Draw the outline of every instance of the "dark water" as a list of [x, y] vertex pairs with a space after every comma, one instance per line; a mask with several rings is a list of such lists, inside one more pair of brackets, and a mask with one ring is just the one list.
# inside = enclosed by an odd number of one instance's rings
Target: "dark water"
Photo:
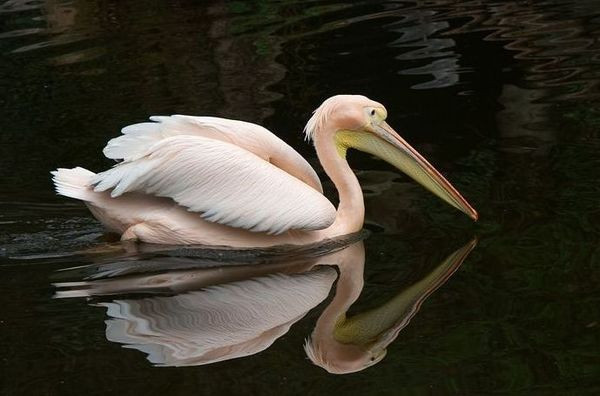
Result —
[[[0, 318], [0, 393], [8, 395], [103, 394], [344, 394], [568, 394], [600, 394], [600, 44], [600, 4], [595, 0], [502, 1], [294, 2], [91, 1], [11, 0], [0, 2], [0, 290], [3, 312]], [[57, 167], [83, 166], [96, 171], [111, 165], [101, 154], [102, 146], [124, 126], [156, 114], [220, 115], [256, 122], [269, 127], [318, 167], [313, 148], [303, 142], [301, 131], [312, 110], [325, 98], [336, 93], [362, 93], [387, 105], [390, 123], [453, 181], [481, 214], [477, 225], [377, 159], [355, 152], [349, 158], [365, 189], [369, 237], [350, 246], [358, 263], [342, 266], [344, 252], [281, 252], [231, 257], [228, 253], [210, 252], [192, 257], [183, 253], [121, 252], [103, 239], [101, 228], [78, 202], [54, 196], [48, 172]], [[203, 314], [225, 310], [200, 303], [227, 300], [239, 284], [257, 288], [254, 296], [273, 294], [272, 300], [232, 299], [254, 315], [227, 321], [248, 344], [258, 333], [270, 341], [244, 358], [223, 350], [208, 357], [201, 354], [212, 338], [234, 330], [207, 326]], [[311, 363], [303, 346], [318, 339], [312, 332], [348, 310], [328, 347], [356, 347], [346, 360], [330, 355], [329, 368], [356, 356], [374, 358], [375, 365], [353, 374], [334, 375]], [[467, 258], [464, 249], [475, 236], [480, 241]], [[268, 302], [286, 302], [286, 317]], [[111, 247], [111, 254], [88, 253]], [[326, 184], [329, 197], [336, 199], [331, 184]]]

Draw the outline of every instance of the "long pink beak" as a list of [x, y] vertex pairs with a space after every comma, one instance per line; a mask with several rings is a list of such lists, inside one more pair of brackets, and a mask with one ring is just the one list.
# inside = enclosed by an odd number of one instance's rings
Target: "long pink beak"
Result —
[[379, 125], [374, 127], [376, 134], [388, 145], [380, 147], [377, 152], [371, 153], [380, 157], [404, 172], [433, 193], [451, 205], [460, 210], [476, 221], [478, 220], [478, 213], [452, 185], [449, 181], [436, 170], [432, 165], [389, 126], [385, 121]]

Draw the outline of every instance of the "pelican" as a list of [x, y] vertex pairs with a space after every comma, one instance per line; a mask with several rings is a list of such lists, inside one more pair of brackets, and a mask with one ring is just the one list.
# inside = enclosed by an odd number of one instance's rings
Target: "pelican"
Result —
[[405, 173], [446, 202], [477, 220], [478, 214], [461, 195], [437, 170], [386, 123], [387, 111], [383, 105], [361, 95], [337, 95], [327, 99], [317, 108], [304, 129], [307, 140], [313, 141], [320, 163], [338, 191], [339, 203], [337, 210], [323, 194], [321, 183], [314, 169], [292, 148], [265, 128], [248, 122], [211, 117], [197, 117], [181, 115], [150, 117], [151, 122], [129, 125], [122, 130], [122, 135], [109, 141], [103, 152], [107, 158], [119, 161], [114, 167], [96, 174], [81, 167], [70, 169], [60, 168], [52, 173], [57, 193], [84, 201], [94, 216], [110, 231], [121, 234], [121, 239], [160, 244], [183, 244], [218, 245], [234, 247], [262, 247], [288, 244], [299, 245], [313, 243], [359, 231], [363, 227], [365, 209], [361, 187], [346, 159], [347, 150], [353, 148], [378, 156]]

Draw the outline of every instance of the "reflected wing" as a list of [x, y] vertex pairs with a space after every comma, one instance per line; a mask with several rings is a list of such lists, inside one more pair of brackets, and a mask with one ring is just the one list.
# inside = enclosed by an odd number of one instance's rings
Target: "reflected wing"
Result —
[[109, 141], [103, 151], [106, 157], [112, 159], [130, 161], [138, 159], [148, 154], [153, 145], [169, 137], [180, 135], [200, 136], [227, 142], [250, 151], [264, 160], [269, 162], [321, 192], [322, 188], [317, 174], [304, 158], [282, 140], [266, 129], [256, 124], [235, 120], [212, 117], [197, 117], [181, 115], [155, 116], [150, 118], [153, 122], [140, 123], [128, 126], [122, 129], [123, 135]]
[[325, 228], [333, 223], [335, 216], [335, 208], [322, 194], [286, 172], [243, 148], [219, 140], [187, 135], [179, 135], [160, 140], [147, 149], [145, 155], [134, 160], [122, 162], [111, 169], [96, 175], [92, 181], [96, 191], [112, 190], [111, 197], [117, 197], [127, 192], [137, 191], [158, 196], [171, 198], [179, 204], [201, 214], [206, 220], [240, 228], [277, 234], [293, 229], [315, 230]]
[[321, 267], [307, 273], [288, 275], [281, 274], [255, 278], [207, 288], [203, 290], [174, 296], [121, 300], [99, 304], [107, 307], [110, 318], [107, 322], [106, 336], [108, 340], [121, 343], [147, 353], [150, 361], [158, 365], [175, 366], [187, 366], [204, 364], [252, 355], [265, 349], [289, 330], [290, 326], [326, 298], [337, 275], [336, 271], [330, 267]]

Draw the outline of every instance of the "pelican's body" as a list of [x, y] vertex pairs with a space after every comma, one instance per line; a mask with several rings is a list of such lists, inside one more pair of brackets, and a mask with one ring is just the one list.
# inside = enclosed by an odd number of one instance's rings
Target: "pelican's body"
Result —
[[110, 230], [121, 234], [123, 240], [136, 240], [151, 243], [221, 245], [237, 247], [258, 247], [285, 244], [307, 244], [358, 231], [363, 227], [364, 206], [361, 188], [346, 159], [347, 148], [356, 148], [379, 156], [407, 173], [444, 200], [476, 219], [477, 214], [455, 189], [424, 159], [385, 123], [387, 112], [382, 105], [363, 96], [339, 95], [328, 99], [317, 109], [305, 128], [306, 136], [313, 140], [320, 162], [338, 190], [340, 203], [337, 210], [322, 193], [321, 183], [315, 171], [295, 150], [263, 127], [246, 122], [210, 117], [173, 116], [151, 118], [152, 122], [132, 125], [123, 129], [123, 135], [110, 141], [103, 152], [109, 158], [122, 161], [109, 170], [96, 174], [82, 168], [62, 169], [53, 172], [57, 193], [84, 201], [96, 218]]

